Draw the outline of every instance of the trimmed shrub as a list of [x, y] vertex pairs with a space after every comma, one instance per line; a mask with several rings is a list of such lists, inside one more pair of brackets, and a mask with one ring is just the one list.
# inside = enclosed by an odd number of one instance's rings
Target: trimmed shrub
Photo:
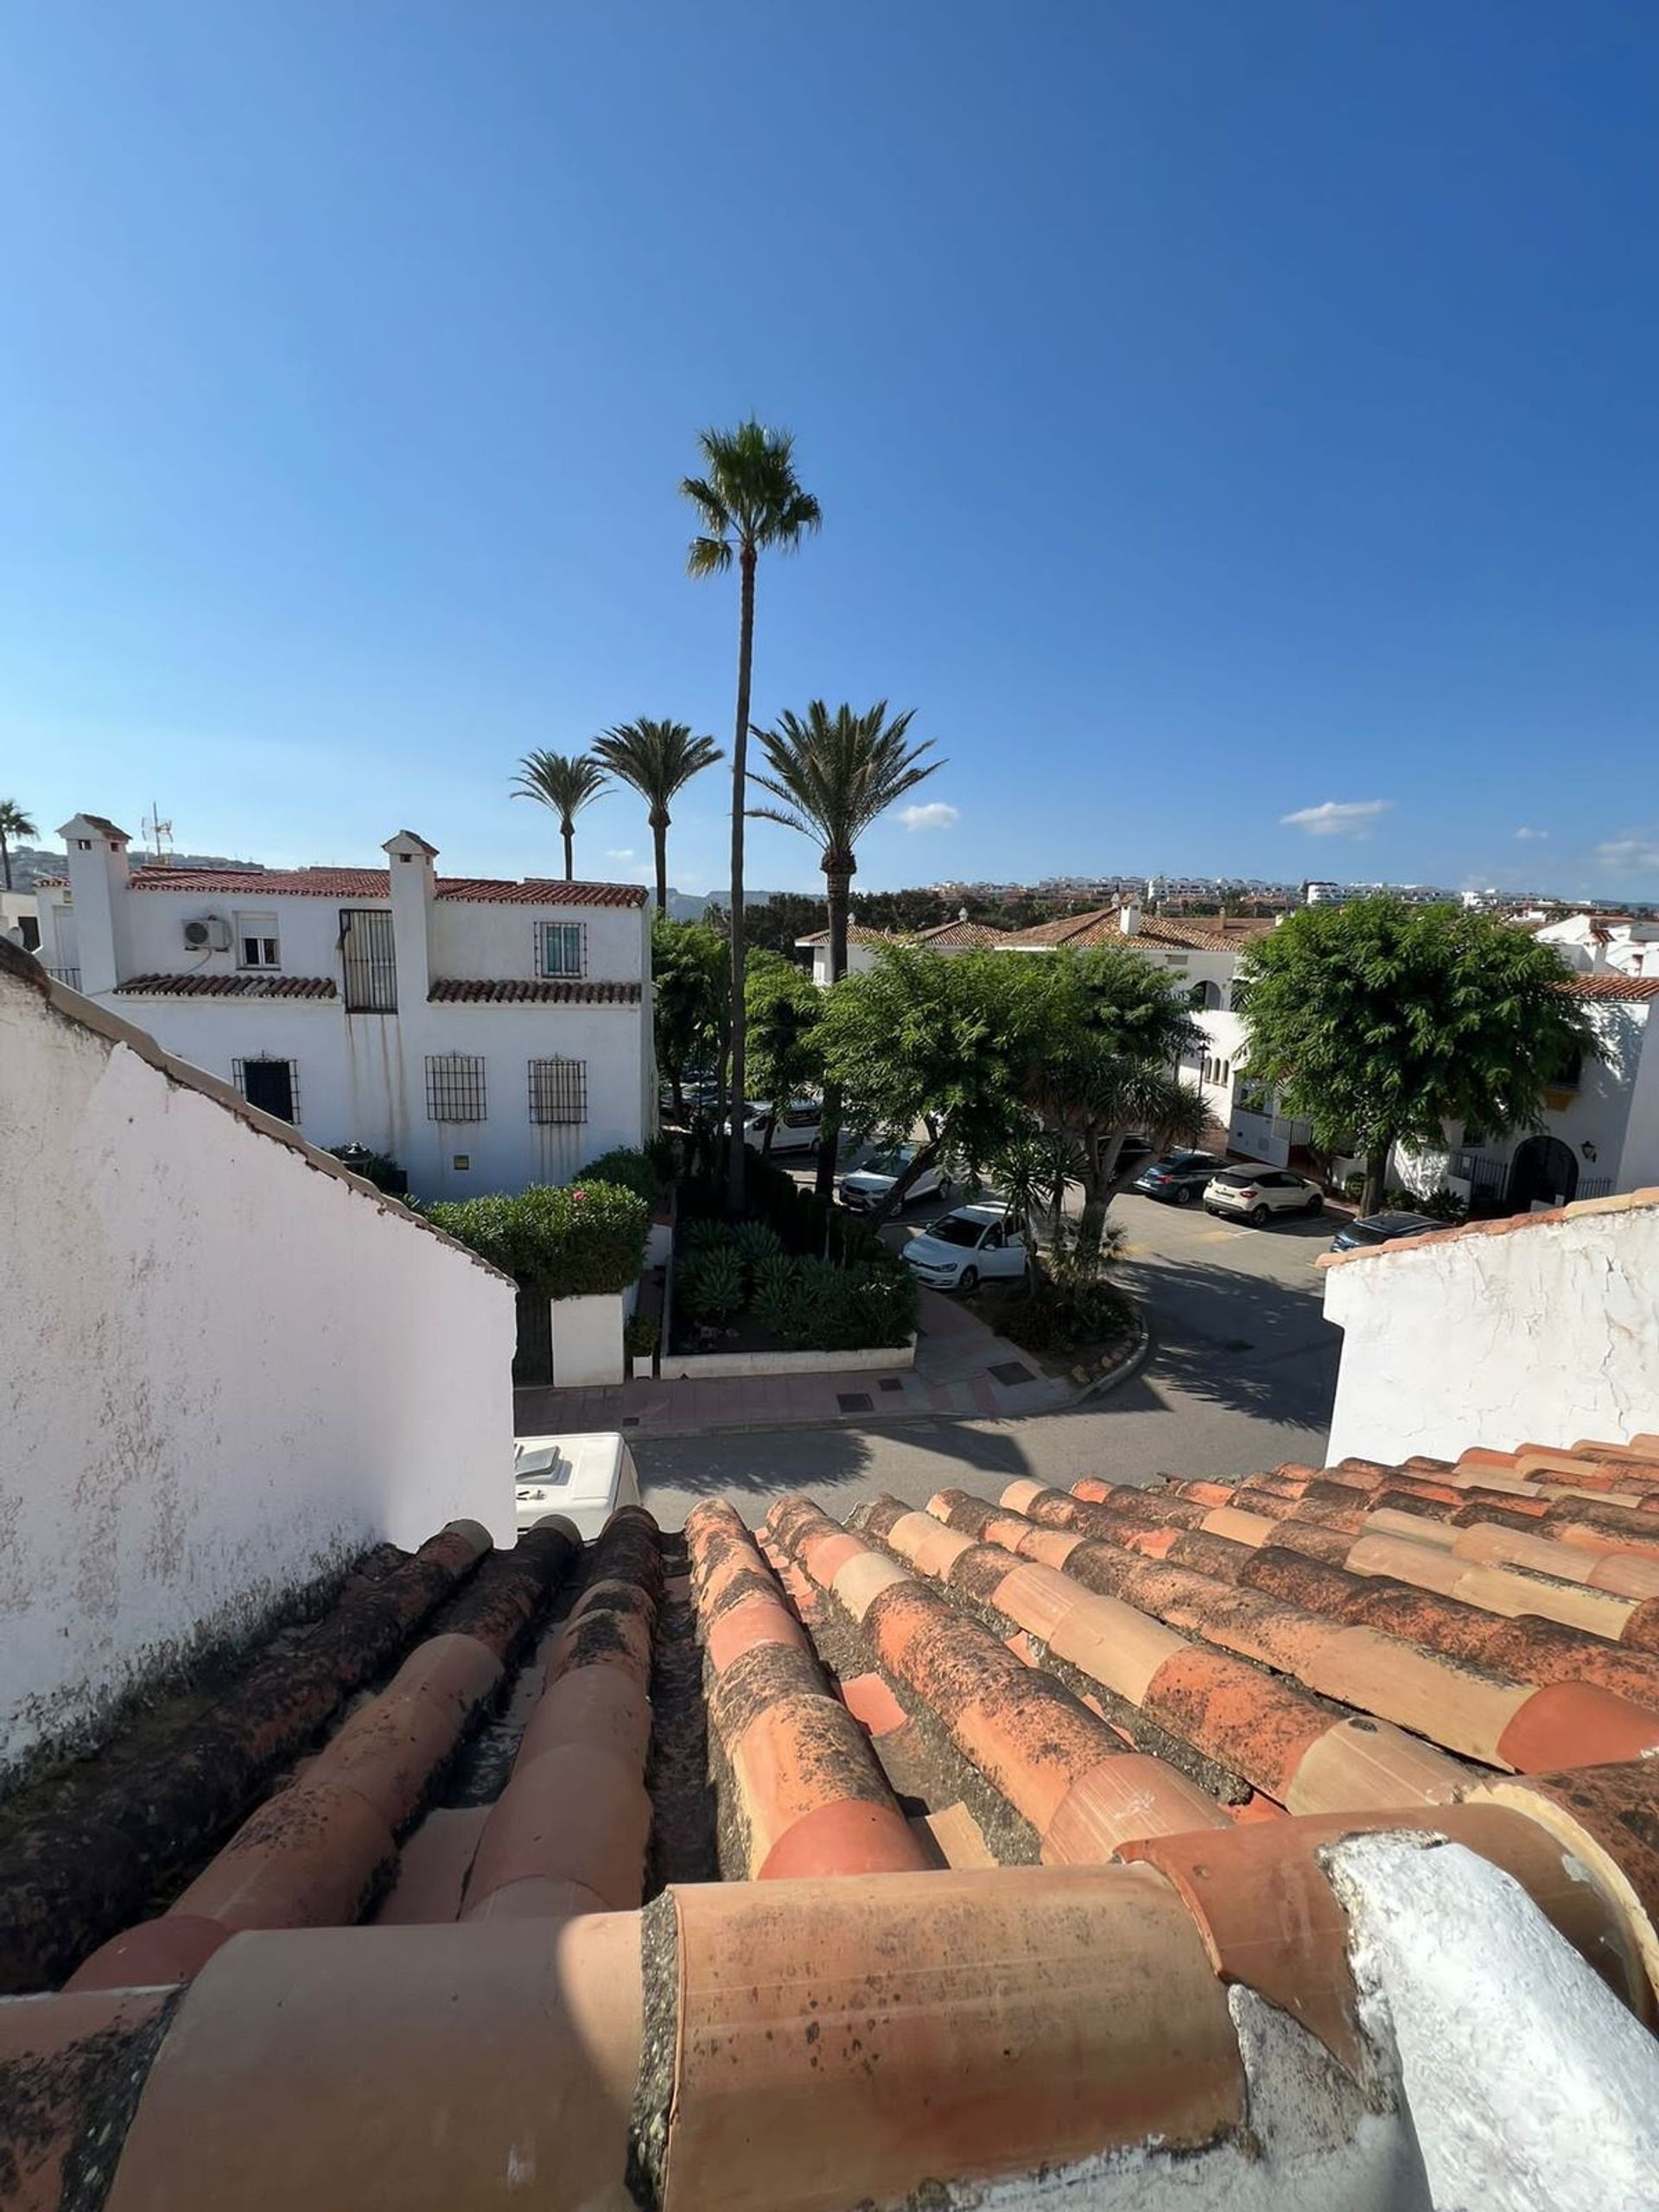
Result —
[[595, 1181], [618, 1185], [633, 1192], [650, 1207], [655, 1207], [664, 1179], [652, 1154], [644, 1149], [616, 1147], [582, 1168], [573, 1181], [584, 1185]]
[[636, 1192], [611, 1184], [595, 1182], [566, 1186], [533, 1185], [515, 1196], [492, 1194], [461, 1201], [440, 1201], [423, 1209], [429, 1221], [516, 1279], [521, 1286], [551, 1299], [620, 1293], [639, 1276], [650, 1220], [647, 1205]]
[[656, 1351], [660, 1338], [660, 1325], [656, 1318], [636, 1313], [626, 1324], [624, 1333], [625, 1349], [631, 1357], [648, 1357]]

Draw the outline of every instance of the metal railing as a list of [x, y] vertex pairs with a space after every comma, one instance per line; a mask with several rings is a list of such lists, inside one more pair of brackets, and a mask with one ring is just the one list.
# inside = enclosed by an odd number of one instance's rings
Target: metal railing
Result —
[[51, 979], [79, 992], [81, 986], [81, 972], [78, 966], [69, 967], [48, 965], [45, 971]]
[[1613, 1195], [1613, 1177], [1581, 1178], [1577, 1186], [1574, 1198], [1581, 1200], [1599, 1198]]

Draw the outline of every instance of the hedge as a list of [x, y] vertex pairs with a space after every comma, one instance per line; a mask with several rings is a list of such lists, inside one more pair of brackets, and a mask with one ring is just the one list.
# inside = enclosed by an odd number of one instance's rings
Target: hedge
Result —
[[563, 1186], [534, 1185], [514, 1196], [499, 1194], [431, 1204], [423, 1209], [428, 1219], [517, 1280], [521, 1286], [553, 1300], [623, 1292], [641, 1273], [650, 1218], [648, 1203], [634, 1191], [594, 1180]]
[[580, 1169], [573, 1182], [584, 1187], [596, 1181], [618, 1185], [635, 1192], [651, 1208], [656, 1205], [663, 1179], [652, 1154], [642, 1148], [617, 1147], [602, 1154]]

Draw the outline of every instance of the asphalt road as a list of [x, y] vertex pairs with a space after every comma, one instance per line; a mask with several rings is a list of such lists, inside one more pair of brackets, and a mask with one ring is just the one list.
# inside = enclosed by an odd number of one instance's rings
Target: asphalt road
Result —
[[644, 1500], [671, 1528], [702, 1496], [725, 1495], [757, 1522], [776, 1497], [806, 1489], [839, 1517], [862, 1498], [885, 1491], [919, 1505], [938, 1488], [954, 1484], [990, 1496], [1015, 1477], [1029, 1475], [1063, 1487], [1082, 1474], [1142, 1484], [1161, 1472], [1226, 1477], [1322, 1454], [1334, 1391], [1340, 1336], [1322, 1319], [1322, 1278], [1313, 1263], [1332, 1234], [1330, 1221], [1288, 1224], [1256, 1231], [1126, 1193], [1115, 1201], [1110, 1216], [1128, 1235], [1121, 1279], [1140, 1300], [1156, 1343], [1153, 1357], [1137, 1376], [1093, 1406], [1026, 1420], [902, 1422], [635, 1441]]

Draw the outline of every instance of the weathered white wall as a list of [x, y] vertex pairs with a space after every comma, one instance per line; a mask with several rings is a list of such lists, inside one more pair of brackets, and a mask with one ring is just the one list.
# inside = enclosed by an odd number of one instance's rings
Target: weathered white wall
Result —
[[1395, 1464], [1414, 1452], [1453, 1459], [1474, 1445], [1505, 1451], [1524, 1442], [1566, 1446], [1582, 1437], [1617, 1440], [1659, 1427], [1659, 1191], [1569, 1206], [1562, 1216], [1522, 1217], [1433, 1238], [1421, 1245], [1381, 1248], [1326, 1265], [1324, 1312], [1344, 1333], [1328, 1456], [1357, 1455]]
[[228, 1104], [196, 1072], [166, 1062], [149, 1039], [87, 1006], [84, 1020], [0, 964], [0, 1249], [29, 1271], [29, 1293], [0, 1303], [0, 1764], [89, 1721], [131, 1681], [184, 1651], [195, 1636], [249, 1625], [286, 1591], [372, 1541], [416, 1547], [452, 1517], [472, 1516], [512, 1541], [513, 1288], [503, 1277], [316, 1159], [275, 1124]]

